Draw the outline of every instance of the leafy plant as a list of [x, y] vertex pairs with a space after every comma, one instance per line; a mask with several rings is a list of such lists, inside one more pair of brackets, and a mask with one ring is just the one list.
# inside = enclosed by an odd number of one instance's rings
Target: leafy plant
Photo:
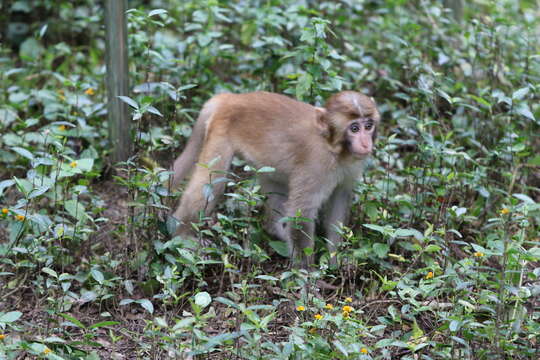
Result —
[[[34, 2], [21, 0], [0, 5], [3, 30], [0, 54], [0, 357], [17, 358], [95, 359], [116, 356], [148, 358], [209, 357], [253, 359], [506, 359], [537, 359], [540, 324], [538, 302], [540, 269], [539, 230], [540, 103], [538, 97], [540, 73], [537, 4], [532, 1], [467, 1], [461, 23], [437, 1], [381, 1], [205, 0], [130, 2], [128, 17], [131, 92], [121, 99], [131, 107], [133, 156], [123, 164], [108, 164], [110, 145], [107, 138], [102, 4], [96, 0]], [[374, 96], [383, 117], [376, 153], [356, 185], [350, 223], [340, 228], [343, 239], [338, 268], [329, 265], [322, 233], [315, 250], [320, 266], [309, 271], [288, 269], [285, 246], [262, 231], [262, 195], [256, 176], [273, 169], [249, 167], [235, 159], [238, 176], [220, 174], [208, 180], [207, 195], [216, 180], [227, 182], [226, 196], [214, 218], [203, 217], [197, 225], [200, 243], [172, 236], [167, 216], [180, 191], [167, 186], [168, 168], [190, 135], [192, 123], [202, 105], [213, 93], [264, 90], [285, 93], [321, 107], [329, 94], [342, 89], [354, 89]]]

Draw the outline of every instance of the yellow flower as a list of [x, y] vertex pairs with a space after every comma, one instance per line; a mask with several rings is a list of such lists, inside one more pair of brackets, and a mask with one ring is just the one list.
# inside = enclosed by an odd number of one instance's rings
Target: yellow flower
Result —
[[506, 208], [502, 208], [500, 211], [500, 214], [503, 215], [509, 214], [510, 212], [510, 210], [509, 209], [505, 207]]
[[478, 251], [473, 254], [475, 257], [482, 257], [485, 255], [483, 254], [485, 253], [481, 252]]
[[331, 304], [326, 304], [325, 307], [326, 309], [331, 310], [335, 307]]
[[70, 164], [71, 167], [74, 168], [77, 166], [77, 162], [76, 161], [72, 161]]
[[350, 303], [354, 300], [350, 297], [348, 297], [344, 299], [345, 302]]
[[42, 353], [46, 355], [53, 352], [52, 351], [52, 350], [47, 347], [46, 346]]
[[350, 313], [346, 311], [344, 311], [343, 310], [342, 315], [344, 318], [348, 318], [350, 314]]
[[1, 213], [5, 215], [8, 214], [9, 210], [6, 208], [2, 208], [1, 212], [3, 212]]
[[297, 306], [296, 309], [298, 311], [305, 311], [305, 307], [301, 305], [299, 306]]
[[64, 131], [66, 130], [66, 126], [64, 125], [59, 125], [58, 128], [59, 131]]
[[362, 348], [361, 348], [360, 352], [363, 354], [367, 354], [368, 353], [368, 349], [364, 347]]
[[87, 95], [91, 96], [95, 94], [95, 93], [94, 89], [90, 87], [89, 89], [88, 87], [87, 91], [86, 89], [84, 93]]
[[316, 320], [321, 320], [323, 317], [323, 315], [319, 314], [315, 314], [314, 317]]
[[432, 271], [430, 271], [426, 274], [425, 278], [428, 279], [430, 279], [434, 277], [434, 275]]
[[6, 337], [6, 335], [4, 334], [0, 334], [0, 340], [4, 340]]
[[342, 310], [345, 312], [352, 312], [354, 310], [353, 307], [346, 305], [347, 306], [343, 306]]
[[16, 216], [16, 220], [20, 221], [24, 221], [25, 220], [25, 216], [23, 215], [16, 215], [15, 218]]

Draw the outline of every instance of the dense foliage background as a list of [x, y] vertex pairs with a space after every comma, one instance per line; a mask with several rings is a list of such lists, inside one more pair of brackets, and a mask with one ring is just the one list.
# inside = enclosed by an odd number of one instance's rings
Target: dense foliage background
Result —
[[[55, 359], [209, 358], [217, 359], [540, 359], [540, 43], [540, 13], [538, 0], [468, 1], [461, 19], [437, 1], [373, 0], [310, 1], [306, 0], [143, 0], [129, 2], [129, 55], [135, 155], [123, 164], [110, 164], [106, 117], [103, 8], [101, 1], [6, 0], [0, 6], [0, 359], [35, 357]], [[236, 162], [242, 176], [229, 175], [228, 199], [216, 217], [200, 224], [201, 235], [214, 241], [194, 253], [167, 233], [166, 214], [178, 196], [163, 185], [167, 168], [183, 147], [200, 106], [214, 93], [225, 91], [243, 92], [263, 89], [283, 93], [319, 105], [331, 92], [351, 88], [374, 96], [384, 117], [376, 153], [356, 187], [351, 226], [342, 228], [344, 241], [339, 268], [329, 268], [322, 240], [318, 243], [320, 270], [309, 272], [288, 269], [283, 246], [261, 231], [260, 207], [263, 197], [255, 180], [257, 170]]]

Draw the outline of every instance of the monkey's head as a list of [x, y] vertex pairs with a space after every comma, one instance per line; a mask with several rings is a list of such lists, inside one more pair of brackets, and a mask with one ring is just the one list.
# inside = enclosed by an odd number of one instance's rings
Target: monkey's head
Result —
[[372, 153], [378, 127], [380, 120], [380, 116], [373, 99], [360, 93], [352, 91], [344, 91], [336, 94], [329, 98], [326, 103], [324, 108], [317, 108], [317, 113], [318, 123], [322, 130], [323, 136], [326, 136], [333, 150], [341, 155], [351, 155], [356, 158], [363, 159]]

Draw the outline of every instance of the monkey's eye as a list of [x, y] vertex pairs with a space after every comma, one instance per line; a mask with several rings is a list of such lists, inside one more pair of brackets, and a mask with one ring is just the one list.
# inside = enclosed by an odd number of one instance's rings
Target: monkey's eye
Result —
[[368, 120], [368, 121], [365, 125], [365, 130], [371, 130], [373, 128], [374, 124], [373, 120]]
[[360, 127], [357, 123], [353, 123], [352, 125], [351, 123], [350, 130], [351, 132], [355, 133], [359, 131], [360, 131]]

